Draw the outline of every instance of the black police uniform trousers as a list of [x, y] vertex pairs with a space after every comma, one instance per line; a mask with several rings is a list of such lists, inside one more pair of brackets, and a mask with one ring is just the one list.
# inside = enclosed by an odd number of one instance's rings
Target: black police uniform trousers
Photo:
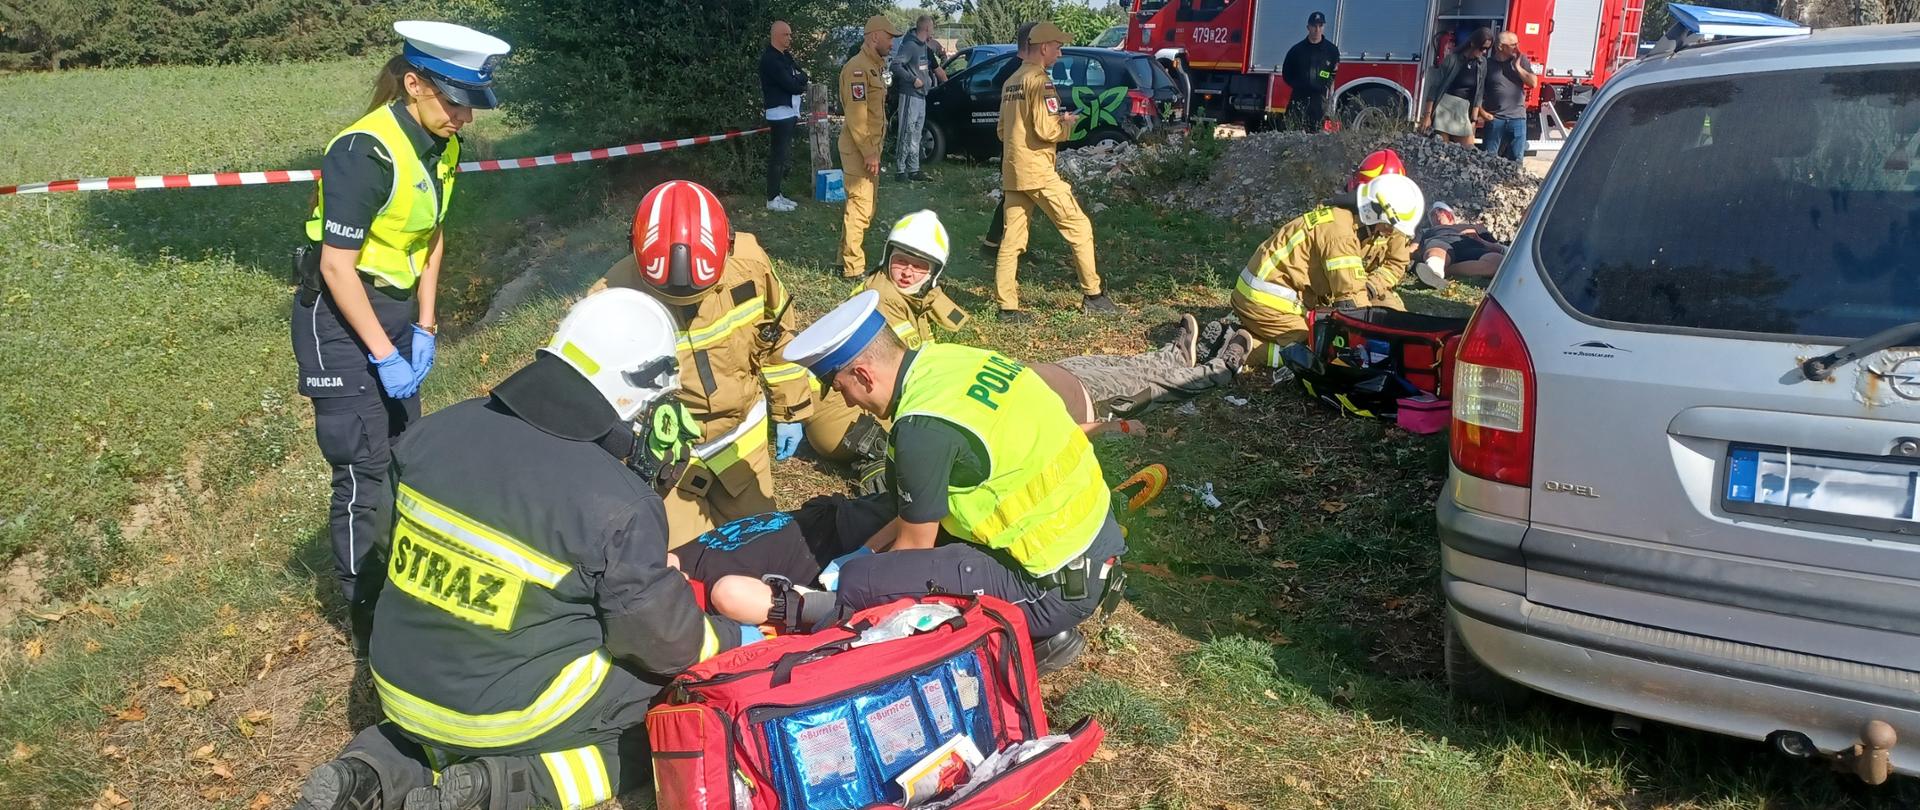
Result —
[[[387, 396], [367, 356], [368, 351], [335, 308], [330, 292], [310, 293], [295, 292], [290, 328], [300, 379], [300, 393], [311, 398], [314, 408], [316, 442], [332, 469], [332, 496], [329, 509], [330, 532], [339, 585], [348, 604], [363, 613], [377, 597], [384, 581], [383, 553], [391, 526], [392, 504], [391, 445], [421, 415], [418, 395], [400, 401]], [[373, 286], [363, 274], [361, 282], [381, 326], [402, 357], [411, 358], [412, 329], [417, 309], [411, 292]], [[356, 624], [366, 618], [356, 614]]]
[[1326, 93], [1325, 89], [1313, 89], [1293, 88], [1293, 95], [1289, 101], [1286, 117], [1289, 122], [1288, 129], [1312, 132], [1318, 132], [1324, 130]]

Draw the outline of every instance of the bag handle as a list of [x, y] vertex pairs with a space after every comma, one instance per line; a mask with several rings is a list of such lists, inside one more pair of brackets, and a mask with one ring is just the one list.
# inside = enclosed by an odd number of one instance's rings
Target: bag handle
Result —
[[773, 668], [770, 687], [781, 687], [790, 683], [794, 671], [798, 666], [811, 660], [827, 657], [851, 649], [852, 643], [855, 639], [846, 639], [807, 650], [803, 650], [786, 653], [779, 658]]

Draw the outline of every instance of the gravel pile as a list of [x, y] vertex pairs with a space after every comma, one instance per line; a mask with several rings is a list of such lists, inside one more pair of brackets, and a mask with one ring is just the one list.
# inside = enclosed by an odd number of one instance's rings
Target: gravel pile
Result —
[[1499, 239], [1511, 240], [1540, 183], [1519, 164], [1478, 151], [1410, 134], [1264, 132], [1232, 140], [1206, 182], [1190, 182], [1167, 188], [1142, 187], [1155, 164], [1194, 150], [1193, 145], [1178, 139], [1155, 145], [1126, 144], [1061, 152], [1059, 170], [1075, 185], [1128, 187], [1167, 207], [1197, 210], [1249, 224], [1276, 225], [1295, 217], [1343, 189], [1355, 165], [1370, 152], [1386, 146], [1396, 150], [1430, 201], [1445, 200], [1469, 220], [1487, 226]]

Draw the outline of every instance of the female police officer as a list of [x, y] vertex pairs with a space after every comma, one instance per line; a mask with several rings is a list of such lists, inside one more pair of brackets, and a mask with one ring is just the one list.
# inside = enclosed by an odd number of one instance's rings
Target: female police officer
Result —
[[308, 243], [297, 260], [301, 284], [290, 321], [301, 394], [313, 399], [318, 444], [334, 471], [330, 521], [337, 573], [350, 610], [356, 648], [363, 649], [373, 603], [381, 588], [381, 566], [368, 555], [384, 539], [381, 519], [390, 510], [390, 444], [420, 412], [416, 392], [434, 362], [436, 286], [444, 250], [443, 222], [452, 194], [460, 149], [459, 130], [480, 110], [497, 106], [491, 83], [493, 68], [510, 47], [495, 37], [445, 22], [401, 21], [393, 26], [407, 44], [380, 72], [370, 111], [330, 141], [322, 166], [323, 180], [305, 230]]

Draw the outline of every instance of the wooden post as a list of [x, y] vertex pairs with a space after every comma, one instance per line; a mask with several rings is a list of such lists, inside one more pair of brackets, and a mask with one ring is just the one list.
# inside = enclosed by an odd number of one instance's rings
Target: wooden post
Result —
[[[806, 96], [806, 114], [809, 124], [809, 139], [812, 171], [833, 168], [834, 158], [830, 123], [827, 118], [827, 90], [822, 84], [814, 83], [809, 86]], [[809, 186], [813, 182], [809, 172]]]

